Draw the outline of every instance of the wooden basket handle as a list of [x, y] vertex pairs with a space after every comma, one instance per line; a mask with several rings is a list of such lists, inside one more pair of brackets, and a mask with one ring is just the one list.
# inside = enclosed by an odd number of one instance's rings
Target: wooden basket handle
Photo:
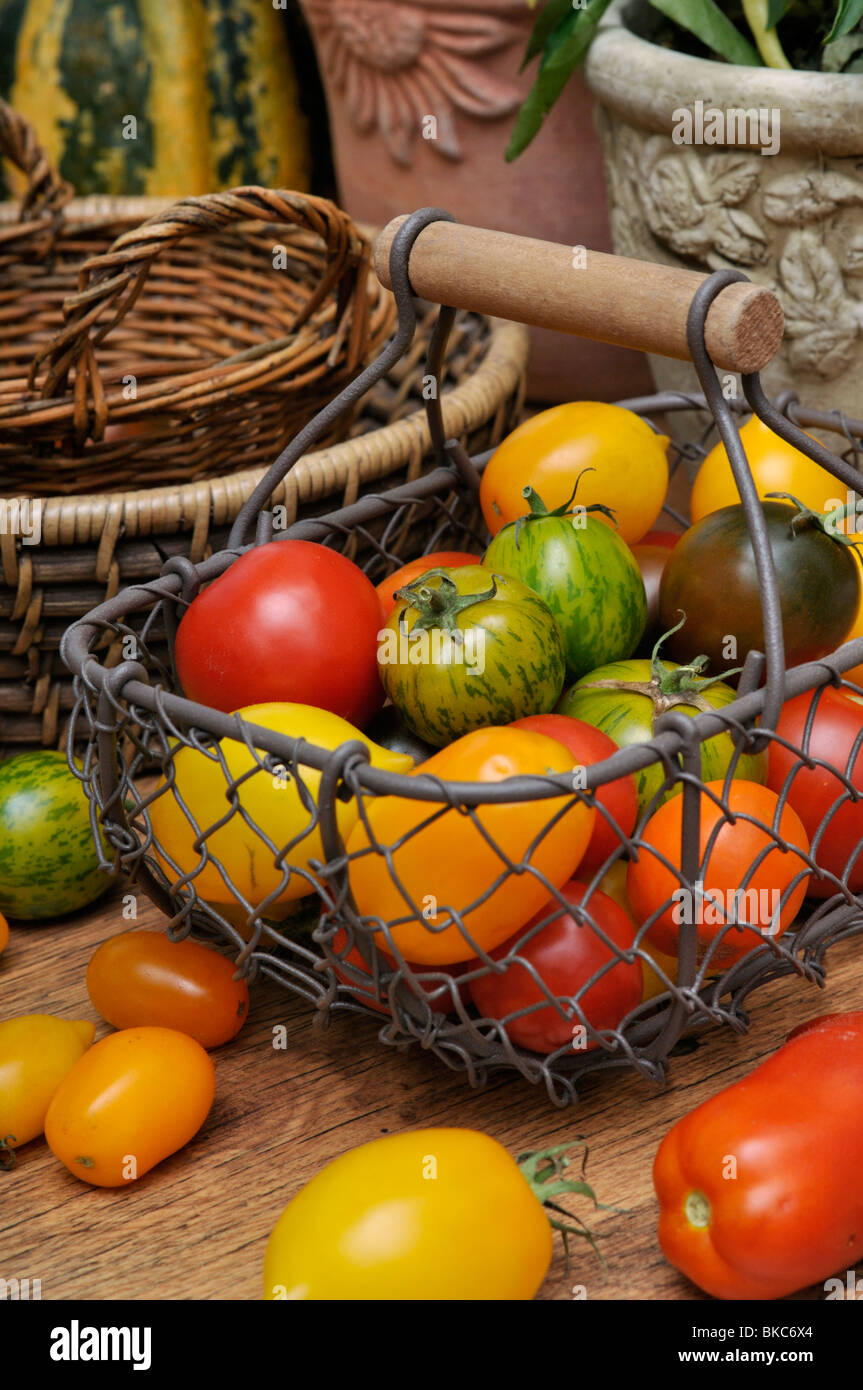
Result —
[[[414, 293], [434, 302], [561, 331], [629, 348], [689, 361], [686, 318], [694, 295], [707, 276], [692, 271], [615, 256], [445, 221], [435, 221], [419, 233], [410, 253], [409, 274]], [[713, 302], [706, 317], [705, 336], [710, 357], [719, 369], [737, 373], [759, 372], [777, 352], [783, 333], [783, 313], [777, 297], [769, 291], [747, 282], [728, 285]], [[375, 243], [374, 260], [379, 280], [390, 289], [390, 250], [395, 233], [406, 219], [399, 216], [385, 227]]]
[[32, 125], [4, 100], [0, 99], [0, 154], [17, 167], [27, 177], [27, 186], [21, 199], [17, 225], [13, 223], [15, 235], [20, 236], [23, 230], [39, 230], [47, 224], [56, 227], [61, 220], [63, 207], [72, 198], [74, 190], [51, 165], [39, 143]]
[[[326, 249], [326, 271], [295, 322], [298, 328], [338, 286], [340, 311], [354, 294], [364, 306], [365, 289], [362, 275], [355, 274], [368, 252], [368, 242], [345, 212], [328, 200], [295, 192], [248, 186], [183, 200], [120, 235], [107, 251], [86, 260], [78, 272], [78, 291], [63, 302], [64, 324], [52, 341], [38, 351], [30, 369], [28, 387], [33, 390], [43, 362], [48, 368], [39, 393], [48, 400], [63, 392], [69, 370], [75, 366], [76, 433], [81, 435], [82, 413], [86, 416], [88, 401], [95, 404], [98, 436], [106, 409], [94, 351], [133, 306], [144, 286], [151, 265], [163, 251], [186, 237], [218, 233], [231, 224], [250, 220], [285, 224], [318, 234]], [[362, 326], [362, 313], [354, 315], [354, 336]]]

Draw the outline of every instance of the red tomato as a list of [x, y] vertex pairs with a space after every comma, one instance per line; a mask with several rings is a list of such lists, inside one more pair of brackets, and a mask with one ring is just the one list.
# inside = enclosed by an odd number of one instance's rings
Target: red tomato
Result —
[[381, 602], [384, 618], [388, 618], [395, 604], [395, 591], [406, 586], [433, 568], [458, 568], [463, 566], [480, 564], [481, 556], [457, 551], [440, 551], [419, 557], [405, 564], [377, 585], [377, 592]]
[[303, 540], [282, 540], [256, 547], [241, 556], [191, 603], [180, 624], [175, 645], [176, 670], [186, 696], [227, 713], [255, 703], [290, 702], [319, 706], [362, 728], [384, 702], [377, 667], [377, 634], [381, 626], [380, 602], [372, 584], [358, 566], [333, 549]]
[[[614, 828], [614, 821], [624, 836], [629, 836], [635, 827], [638, 811], [638, 799], [635, 778], [629, 774], [605, 785], [596, 791], [597, 812], [592, 836], [578, 869], [579, 878], [588, 880], [621, 845], [620, 836]], [[553, 714], [529, 716], [513, 722], [511, 726], [542, 734], [555, 739], [570, 751], [582, 766], [587, 766], [602, 761], [618, 751], [618, 745], [604, 732], [575, 717]]]
[[859, 1179], [863, 1161], [863, 1011], [821, 1017], [795, 1030], [778, 1050], [740, 1080], [715, 1094], [677, 1122], [664, 1138], [656, 1156], [653, 1177], [660, 1208], [658, 1238], [666, 1258], [708, 1294], [727, 1300], [776, 1300], [815, 1284], [822, 1284], [821, 1297], [841, 1297], [850, 1282], [853, 1290], [863, 1254], [863, 1188]]
[[90, 999], [98, 1013], [117, 1030], [153, 1025], [173, 1029], [193, 1037], [205, 1048], [217, 1047], [236, 1036], [248, 1015], [249, 993], [245, 980], [234, 979], [235, 965], [219, 953], [190, 939], [175, 943], [160, 931], [135, 931], [122, 933], [103, 942], [92, 956], [87, 970], [86, 983]]
[[[699, 963], [708, 953], [711, 970], [730, 965], [761, 944], [757, 933], [776, 938], [792, 924], [807, 890], [808, 876], [802, 854], [809, 852], [808, 838], [795, 809], [785, 804], [778, 825], [779, 836], [793, 850], [781, 851], [767, 827], [773, 827], [779, 800], [770, 789], [749, 781], [732, 781], [726, 795], [724, 780], [708, 782], [700, 797], [700, 874], [703, 898], [683, 893], [680, 867], [683, 796], [677, 796], [661, 805], [643, 828], [638, 858], [628, 864], [627, 895], [637, 921], [643, 922], [658, 914], [646, 933], [649, 944], [667, 955], [678, 956], [680, 926], [693, 921], [697, 927]], [[735, 819], [730, 819], [712, 797], [724, 797]], [[797, 880], [783, 904], [782, 894]]]
[[[575, 998], [585, 1017], [595, 1030], [615, 1028], [642, 1000], [643, 978], [640, 959], [613, 964], [585, 991], [584, 987], [598, 971], [617, 958], [617, 952], [607, 945], [589, 922], [579, 923], [571, 913], [564, 913], [529, 937], [529, 932], [559, 907], [556, 899], [550, 899], [520, 932], [489, 954], [497, 961], [512, 953], [532, 967], [550, 994], [563, 1003]], [[535, 1052], [549, 1053], [583, 1036], [580, 1015], [564, 1019], [551, 1003], [511, 1020], [508, 1015], [543, 1002], [548, 997], [524, 964], [510, 964], [503, 973], [490, 973], [470, 982], [472, 1000], [483, 1017], [506, 1021], [506, 1032], [513, 1042]], [[620, 952], [633, 948], [634, 926], [617, 903], [601, 892], [592, 893], [584, 909]], [[572, 906], [581, 905], [588, 893], [586, 885], [571, 880], [559, 891]], [[587, 1050], [598, 1044], [587, 1042]]]
[[650, 530], [641, 538], [640, 545], [649, 546], [661, 546], [669, 550], [673, 549], [681, 538], [681, 533], [664, 530]]
[[[851, 893], [863, 889], [863, 800], [853, 801], [849, 790], [836, 774], [823, 765], [805, 768], [796, 753], [776, 740], [770, 740], [767, 785], [779, 795], [792, 771], [793, 777], [787, 784], [787, 799], [800, 818], [813, 846], [812, 853], [817, 865], [841, 879], [847, 870], [847, 883]], [[779, 736], [820, 764], [829, 763], [845, 776], [855, 790], [863, 795], [863, 705], [840, 689], [826, 687], [816, 692], [807, 692], [788, 701], [782, 708], [776, 731]], [[827, 897], [837, 891], [834, 883], [812, 877], [808, 890], [810, 896]], [[811, 708], [813, 722], [807, 738], [806, 723]]]
[[[346, 951], [348, 936], [344, 928], [340, 928], [333, 937], [330, 950], [345, 963], [362, 972], [368, 980], [368, 984], [359, 982], [348, 972], [334, 967], [337, 977], [352, 990], [358, 1000], [378, 1013], [390, 1014], [388, 1006], [377, 997], [373, 976], [369, 966], [355, 943]], [[437, 976], [421, 987], [428, 996], [438, 992], [431, 1005], [436, 1011], [444, 1013], [455, 1013], [456, 1009], [447, 982], [438, 977], [446, 975], [454, 979], [467, 969], [467, 963], [463, 962], [443, 966], [411, 965], [412, 972], [418, 976], [432, 974]], [[388, 969], [394, 970], [396, 966], [394, 959], [378, 947], [378, 953]], [[466, 987], [457, 986], [459, 997], [466, 1003]], [[381, 992], [386, 999], [386, 986]]]

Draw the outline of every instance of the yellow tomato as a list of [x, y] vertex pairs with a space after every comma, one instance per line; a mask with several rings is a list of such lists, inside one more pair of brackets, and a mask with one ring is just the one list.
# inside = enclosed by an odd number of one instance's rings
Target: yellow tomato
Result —
[[74, 1065], [53, 1096], [45, 1120], [45, 1135], [51, 1150], [73, 1175], [97, 1187], [117, 1187], [129, 1185], [190, 1141], [205, 1121], [214, 1097], [214, 1068], [208, 1054], [196, 1040], [179, 1031], [158, 1027], [137, 1027], [116, 1032], [101, 1040]]
[[530, 1300], [546, 1276], [552, 1254], [552, 1231], [543, 1207], [510, 1154], [494, 1139], [469, 1129], [435, 1128], [388, 1136], [347, 1152], [324, 1168], [290, 1201], [271, 1234], [264, 1261], [264, 1300], [413, 1301]]
[[[246, 777], [237, 791], [238, 802], [252, 824], [236, 811], [224, 825], [206, 835], [205, 844], [210, 857], [205, 864], [195, 840], [228, 813], [227, 780], [217, 757], [183, 746], [174, 757], [173, 789], [163, 777], [149, 812], [154, 836], [153, 854], [172, 883], [181, 874], [191, 873], [198, 897], [221, 908], [236, 909], [238, 904], [218, 865], [224, 870], [239, 893], [256, 908], [275, 894], [264, 910], [268, 917], [284, 917], [295, 900], [315, 891], [309, 863], [323, 858], [321, 835], [315, 820], [315, 804], [321, 777], [319, 770], [302, 764], [302, 791], [290, 767], [274, 774], [257, 767], [257, 761], [244, 742], [223, 739], [221, 751], [232, 782]], [[411, 756], [379, 747], [345, 720], [325, 710], [299, 704], [271, 703], [243, 708], [238, 713], [249, 722], [330, 750], [347, 741], [358, 740], [368, 748], [372, 765], [403, 773], [414, 767]], [[343, 839], [349, 834], [359, 814], [355, 800], [336, 803], [336, 818]], [[195, 830], [180, 803], [180, 797], [199, 826]], [[284, 868], [275, 860], [285, 849]]]
[[[384, 922], [391, 930], [377, 942], [383, 950], [400, 952], [405, 960], [422, 965], [450, 964], [473, 958], [477, 945], [490, 951], [527, 922], [549, 899], [544, 879], [559, 888], [574, 874], [591, 837], [596, 811], [590, 806], [565, 796], [479, 805], [471, 818], [458, 808], [401, 796], [383, 796], [367, 801], [367, 823], [358, 821], [347, 844], [349, 880], [356, 906], [372, 927]], [[519, 775], [567, 773], [577, 764], [574, 755], [551, 737], [510, 727], [486, 727], [465, 735], [420, 765], [411, 775], [454, 781], [496, 783]], [[516, 870], [508, 872], [506, 859]]]
[[0, 1022], [0, 1142], [11, 1148], [19, 1147], [41, 1134], [49, 1104], [62, 1081], [93, 1042], [96, 1027], [89, 1021], [71, 1021], [44, 1014], [30, 1014]]
[[[845, 502], [845, 487], [830, 473], [777, 435], [754, 414], [739, 430], [760, 499], [773, 492], [790, 492], [810, 509], [820, 512], [830, 509], [830, 503]], [[739, 504], [740, 498], [724, 445], [721, 440], [705, 458], [699, 469], [692, 488], [690, 507], [691, 521], [695, 523], [710, 513], [728, 506]]]
[[[484, 518], [492, 536], [506, 523], [530, 511], [522, 490], [529, 484], [550, 510], [568, 502], [582, 470], [589, 469], [579, 480], [574, 503], [580, 505], [603, 504], [614, 509], [618, 533], [631, 546], [651, 529], [661, 510], [668, 489], [667, 437], [655, 433], [645, 421], [630, 411], [609, 403], [582, 401], [555, 406], [528, 419], [503, 440], [494, 453], [482, 475], [480, 498]], [[597, 511], [595, 516], [613, 527], [615, 523]]]
[[[678, 959], [658, 951], [648, 942], [643, 939], [640, 948], [642, 955], [643, 990], [642, 1003], [667, 992], [668, 986], [649, 962], [663, 970], [666, 979], [677, 982]], [[609, 867], [598, 884], [598, 889], [616, 901], [630, 919], [636, 933], [640, 928], [634, 917], [626, 892], [627, 861], [618, 859]]]

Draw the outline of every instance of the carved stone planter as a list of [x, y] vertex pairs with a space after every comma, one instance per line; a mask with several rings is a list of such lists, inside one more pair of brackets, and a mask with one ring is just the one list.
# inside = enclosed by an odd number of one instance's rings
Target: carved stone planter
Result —
[[[807, 403], [863, 417], [863, 76], [781, 71], [733, 66], [679, 54], [643, 41], [622, 25], [620, 2], [612, 7], [588, 55], [585, 76], [599, 103], [597, 119], [605, 161], [614, 249], [622, 255], [709, 270], [730, 266], [778, 292], [787, 319], [781, 352], [762, 376], [770, 393], [792, 386]], [[711, 112], [722, 112], [728, 137], [728, 112], [740, 110], [766, 112], [756, 140], [767, 146], [778, 132], [778, 153], [763, 154], [752, 144], [675, 143], [671, 133], [687, 134], [682, 110], [693, 112], [692, 135], [723, 133]], [[694, 373], [684, 364], [651, 359], [659, 387], [691, 388]]]
[[[329, 110], [340, 201], [356, 219], [381, 226], [394, 216], [424, 205], [441, 206], [465, 222], [598, 250], [611, 250], [600, 150], [592, 119], [592, 99], [579, 76], [571, 82], [530, 148], [512, 165], [503, 160], [515, 113], [534, 76], [518, 71], [535, 15], [524, 0], [300, 0], [315, 43]], [[536, 399], [613, 398], [650, 389], [645, 359], [618, 349], [536, 330], [533, 337], [529, 393]]]

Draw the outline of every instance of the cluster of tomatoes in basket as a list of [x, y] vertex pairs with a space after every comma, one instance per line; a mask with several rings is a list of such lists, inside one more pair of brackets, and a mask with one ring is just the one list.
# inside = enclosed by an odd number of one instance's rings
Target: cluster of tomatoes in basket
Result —
[[[352, 899], [385, 961], [406, 971], [444, 1013], [470, 1002], [491, 1025], [505, 1020], [510, 1041], [543, 1055], [572, 1044], [573, 1016], [550, 1000], [576, 1000], [586, 1047], [676, 980], [681, 922], [697, 920], [699, 966], [717, 974], [793, 923], [806, 896], [862, 887], [863, 767], [856, 768], [861, 709], [854, 696], [836, 688], [790, 700], [769, 748], [753, 749], [745, 732], [720, 732], [700, 743], [702, 898], [692, 917], [680, 910], [682, 786], [666, 759], [602, 781], [592, 796], [584, 793], [583, 771], [657, 735], [662, 714], [720, 711], [736, 698], [734, 681], [751, 649], [764, 650], [760, 582], [748, 528], [723, 445], [701, 464], [693, 494], [693, 524], [682, 534], [652, 530], [667, 496], [667, 440], [638, 416], [618, 406], [581, 402], [548, 410], [523, 424], [500, 445], [483, 473], [479, 501], [491, 539], [484, 550], [422, 553], [374, 586], [359, 566], [330, 546], [286, 538], [253, 548], [192, 600], [179, 623], [174, 656], [183, 693], [202, 704], [329, 751], [353, 743], [348, 760], [449, 785], [538, 778], [536, 795], [464, 803], [401, 793], [338, 795], [319, 806], [321, 766], [298, 757], [281, 775], [246, 738], [222, 739], [219, 750], [179, 745], [150, 809], [155, 859], [171, 881], [193, 882], [198, 895], [240, 926], [253, 914], [283, 922], [326, 879], [325, 820], [344, 846]], [[859, 559], [842, 523], [835, 478], [753, 418], [742, 429], [777, 574], [788, 665], [824, 657], [862, 629]], [[341, 926], [329, 944], [354, 995], [380, 1010], [387, 1003], [351, 935]]]

